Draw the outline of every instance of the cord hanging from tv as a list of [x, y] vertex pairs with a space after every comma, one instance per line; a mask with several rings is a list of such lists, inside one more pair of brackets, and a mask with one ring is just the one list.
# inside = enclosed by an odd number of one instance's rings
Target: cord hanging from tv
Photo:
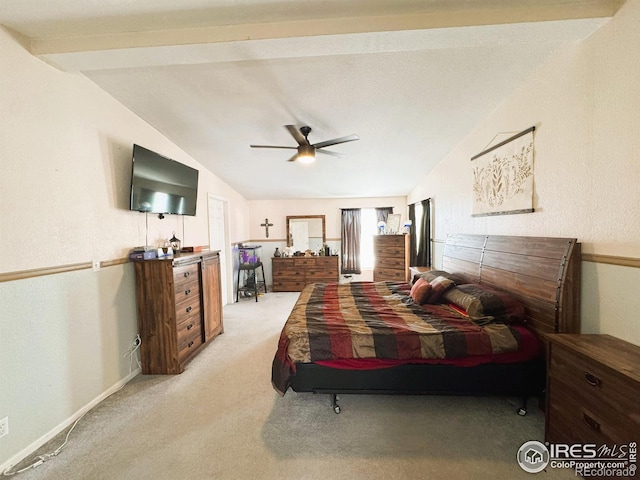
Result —
[[166, 157], [138, 145], [133, 145], [131, 188], [130, 195], [130, 210], [158, 214], [158, 218], [163, 219], [165, 214], [173, 214], [195, 216], [196, 212], [198, 180], [198, 170]]

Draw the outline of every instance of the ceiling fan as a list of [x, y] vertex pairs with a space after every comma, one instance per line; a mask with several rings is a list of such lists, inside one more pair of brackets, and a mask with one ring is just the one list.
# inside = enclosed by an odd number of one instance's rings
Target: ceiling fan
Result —
[[315, 152], [336, 156], [341, 156], [341, 154], [321, 149], [326, 147], [352, 141], [359, 140], [359, 136], [355, 135], [351, 135], [321, 142], [310, 144], [308, 140], [308, 136], [311, 131], [311, 127], [305, 126], [298, 128], [293, 125], [286, 125], [285, 127], [298, 143], [298, 147], [288, 146], [260, 145], [250, 145], [251, 148], [270, 148], [293, 149], [298, 151], [287, 161], [292, 162], [297, 160], [303, 163], [309, 163], [315, 161]]

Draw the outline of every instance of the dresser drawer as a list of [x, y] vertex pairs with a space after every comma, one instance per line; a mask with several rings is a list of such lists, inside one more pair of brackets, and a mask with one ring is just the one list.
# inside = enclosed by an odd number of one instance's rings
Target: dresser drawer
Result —
[[398, 281], [400, 282], [407, 281], [406, 275], [406, 271], [404, 269], [390, 268], [378, 268], [376, 267], [374, 271], [374, 281]]
[[327, 281], [321, 279], [329, 279], [328, 281], [332, 282], [333, 281], [337, 281], [338, 277], [338, 273], [325, 270], [311, 269], [306, 272], [305, 278], [307, 283], [311, 283], [321, 281]]
[[374, 237], [374, 245], [382, 245], [386, 248], [396, 247], [400, 247], [404, 249], [405, 242], [406, 240], [405, 235], [379, 235]]
[[376, 258], [376, 265], [382, 269], [389, 269], [389, 268], [393, 269], [404, 270], [406, 267], [404, 257], [399, 257], [396, 256], [392, 257], [384, 257]]
[[284, 280], [280, 281], [274, 281], [273, 286], [273, 291], [278, 292], [291, 292], [302, 291], [306, 283], [303, 281], [287, 281]]
[[178, 326], [178, 333], [177, 337], [178, 341], [178, 355], [180, 360], [183, 360], [195, 352], [203, 343], [201, 326], [199, 322], [194, 324], [190, 329], [189, 327], [189, 323], [182, 324], [182, 326]]
[[200, 318], [200, 300], [191, 298], [187, 301], [176, 305], [176, 324], [185, 322], [191, 317], [196, 317]]
[[176, 292], [184, 288], [189, 288], [199, 284], [198, 275], [199, 264], [185, 265], [187, 266], [174, 267], [173, 271], [174, 273], [174, 288]]
[[303, 279], [305, 275], [304, 271], [300, 269], [297, 270], [293, 268], [289, 269], [280, 269], [273, 272], [274, 276], [294, 280], [301, 278]]
[[315, 261], [317, 268], [328, 269], [337, 269], [338, 263], [338, 256], [319, 256], [315, 257]]
[[182, 284], [174, 288], [175, 299], [176, 307], [181, 306], [186, 303], [187, 304], [200, 303], [200, 289], [199, 282], [191, 282], [186, 284]]
[[291, 270], [295, 270], [294, 263], [294, 258], [272, 258], [272, 271], [277, 272]]
[[400, 246], [395, 246], [377, 245], [374, 249], [374, 254], [377, 260], [385, 258], [398, 258], [396, 257], [404, 258], [405, 252], [404, 245]]

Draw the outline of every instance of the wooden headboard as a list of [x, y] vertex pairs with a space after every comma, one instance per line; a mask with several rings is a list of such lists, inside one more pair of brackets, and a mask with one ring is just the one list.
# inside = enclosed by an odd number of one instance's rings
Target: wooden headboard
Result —
[[526, 321], [538, 334], [551, 333], [580, 333], [580, 301], [581, 245], [576, 239], [566, 238], [528, 237], [461, 234], [452, 234], [447, 237], [444, 247], [442, 262], [442, 269], [458, 276], [469, 282], [484, 284], [507, 292], [524, 304]]

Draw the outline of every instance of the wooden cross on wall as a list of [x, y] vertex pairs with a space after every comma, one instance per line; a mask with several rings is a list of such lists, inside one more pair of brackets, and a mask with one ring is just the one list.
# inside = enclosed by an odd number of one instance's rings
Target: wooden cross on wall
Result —
[[269, 238], [269, 227], [272, 226], [273, 226], [273, 224], [269, 222], [268, 218], [265, 218], [265, 222], [260, 225], [261, 226], [265, 227], [266, 238]]

